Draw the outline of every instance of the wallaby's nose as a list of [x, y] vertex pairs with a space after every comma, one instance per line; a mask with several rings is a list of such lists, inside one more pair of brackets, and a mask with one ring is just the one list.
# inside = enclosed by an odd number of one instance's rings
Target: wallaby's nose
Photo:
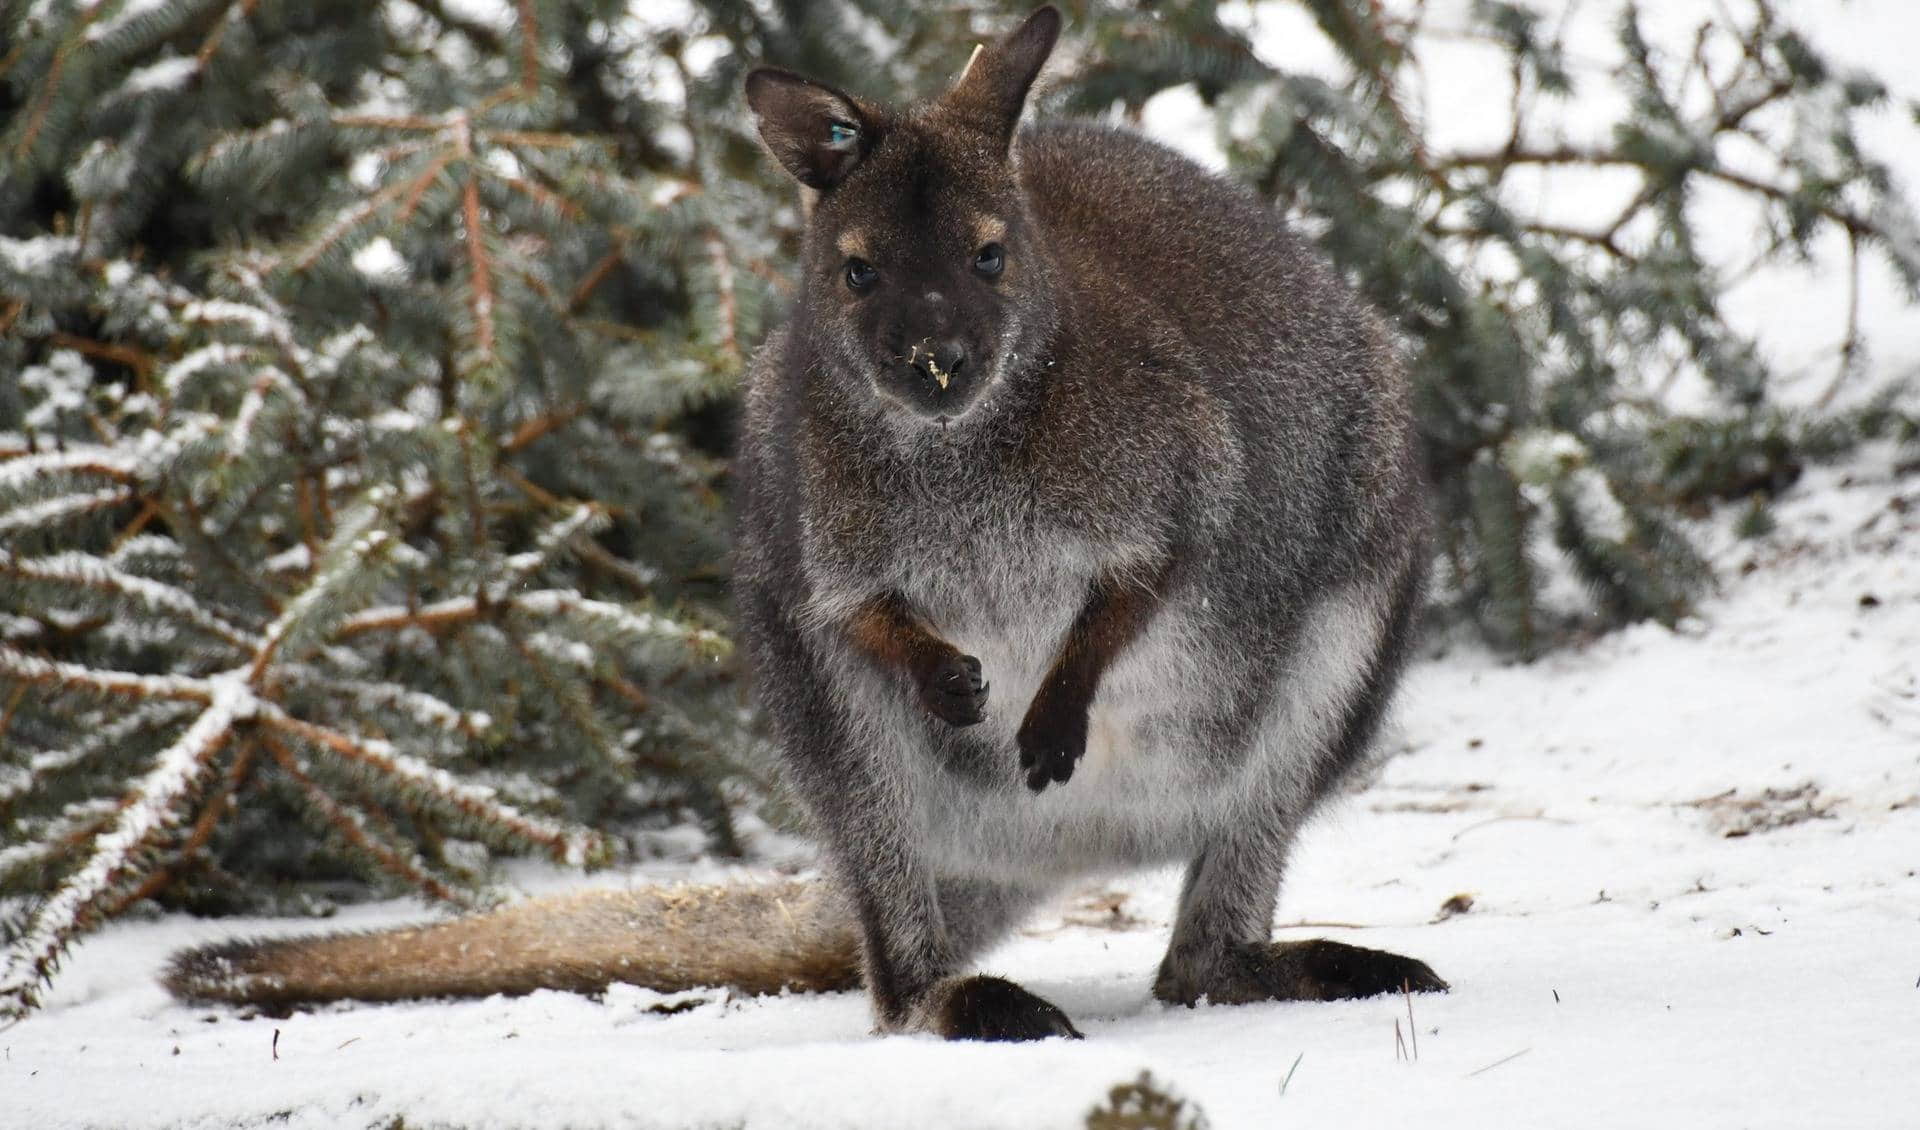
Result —
[[913, 347], [910, 351], [910, 362], [936, 381], [942, 389], [947, 388], [951, 380], [959, 376], [967, 365], [968, 355], [965, 346], [955, 338], [936, 342], [924, 342]]

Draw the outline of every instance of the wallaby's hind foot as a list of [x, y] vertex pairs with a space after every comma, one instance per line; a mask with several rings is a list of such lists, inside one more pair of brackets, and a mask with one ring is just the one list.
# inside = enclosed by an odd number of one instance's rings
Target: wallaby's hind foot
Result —
[[1194, 1005], [1203, 997], [1213, 1004], [1235, 1004], [1259, 1001], [1323, 1001], [1366, 997], [1401, 992], [1447, 992], [1450, 986], [1424, 962], [1393, 953], [1320, 939], [1302, 941], [1255, 943], [1232, 947], [1218, 960], [1202, 970], [1176, 965], [1171, 957], [1162, 967], [1152, 992], [1164, 1002]]
[[933, 988], [914, 1011], [918, 1026], [948, 1039], [1009, 1042], [1038, 1040], [1056, 1036], [1078, 1039], [1083, 1037], [1063, 1011], [1011, 981], [995, 977], [978, 975], [951, 979]]

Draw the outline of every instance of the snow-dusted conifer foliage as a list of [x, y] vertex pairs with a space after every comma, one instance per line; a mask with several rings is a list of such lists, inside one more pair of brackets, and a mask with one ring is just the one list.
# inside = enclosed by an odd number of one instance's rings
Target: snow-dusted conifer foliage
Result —
[[738, 216], [752, 204], [690, 155], [662, 150], [638, 41], [615, 52], [607, 4], [527, 3], [465, 20], [433, 4], [45, 3], [10, 8], [0, 106], [0, 372], [0, 470], [0, 896], [17, 921], [0, 980], [0, 1012], [26, 1009], [72, 937], [145, 897], [214, 908], [311, 893], [352, 874], [447, 901], [472, 901], [489, 850], [539, 852], [577, 865], [605, 861], [639, 820], [697, 819], [720, 849], [733, 847], [729, 810], [751, 748], [718, 608], [724, 541], [713, 408], [737, 372], [770, 284], [748, 267], [762, 237]]
[[[1531, 656], [1567, 626], [1678, 619], [1710, 577], [1674, 519], [1712, 498], [1752, 497], [1756, 506], [1791, 483], [1804, 465], [1873, 435], [1914, 433], [1910, 388], [1869, 389], [1858, 319], [1861, 257], [1872, 255], [1889, 266], [1911, 295], [1920, 294], [1920, 233], [1906, 190], [1860, 141], [1860, 118], [1893, 107], [1876, 77], [1829, 63], [1775, 0], [1741, 0], [1707, 9], [1684, 41], [1654, 43], [1642, 27], [1653, 6], [1524, 2], [1383, 3], [1378, 0], [1301, 0], [1339, 55], [1346, 79], [1284, 73], [1207, 52], [1177, 55], [1217, 78], [1222, 140], [1231, 168], [1290, 212], [1397, 323], [1412, 351], [1442, 554], [1441, 592], [1506, 651]], [[1781, 400], [1782, 373], [1723, 312], [1725, 292], [1754, 270], [1818, 253], [1832, 235], [1843, 237], [1855, 292], [1816, 394]], [[1490, 73], [1503, 73], [1509, 100], [1504, 122], [1450, 123], [1453, 134], [1503, 132], [1494, 143], [1434, 143], [1416, 91], [1433, 94], [1422, 51], [1473, 44]], [[1755, 242], [1733, 262], [1704, 250], [1702, 232], [1729, 209], [1754, 213]], [[1572, 57], [1565, 46], [1573, 19], [1611, 19], [1616, 58]], [[1590, 595], [1587, 610], [1552, 609], [1543, 597], [1550, 569], [1569, 571]], [[1589, 117], [1572, 121], [1560, 108], [1579, 95]], [[1608, 120], [1590, 116], [1609, 102], [1621, 108]], [[1571, 188], [1584, 210], [1554, 199]], [[1669, 396], [1683, 381], [1701, 394]]]

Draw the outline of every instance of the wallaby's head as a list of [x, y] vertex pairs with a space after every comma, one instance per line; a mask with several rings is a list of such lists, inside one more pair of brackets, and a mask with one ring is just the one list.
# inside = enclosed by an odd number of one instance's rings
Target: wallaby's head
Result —
[[803, 256], [802, 304], [809, 332], [826, 363], [821, 379], [850, 381], [855, 395], [878, 395], [902, 419], [943, 426], [960, 421], [1017, 367], [1033, 365], [1053, 324], [1048, 261], [1030, 222], [1014, 168], [1013, 141], [1027, 93], [1053, 47], [1061, 25], [1057, 10], [1044, 6], [1006, 39], [977, 51], [955, 86], [931, 101], [896, 112], [786, 71], [761, 67], [747, 76], [746, 95], [767, 148], [792, 176], [817, 194]]

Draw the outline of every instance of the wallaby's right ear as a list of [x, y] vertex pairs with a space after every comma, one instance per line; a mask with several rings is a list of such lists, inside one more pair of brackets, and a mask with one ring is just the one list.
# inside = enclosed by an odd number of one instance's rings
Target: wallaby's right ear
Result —
[[1034, 11], [1019, 28], [994, 45], [977, 49], [957, 82], [941, 101], [1007, 145], [1014, 135], [1029, 91], [1051, 53], [1061, 30], [1062, 18], [1058, 10], [1049, 4]]
[[848, 96], [828, 86], [778, 68], [764, 67], [753, 70], [745, 80], [745, 94], [757, 121], [758, 131], [770, 153], [801, 183], [816, 190], [827, 190], [843, 180], [872, 147], [876, 123]]

